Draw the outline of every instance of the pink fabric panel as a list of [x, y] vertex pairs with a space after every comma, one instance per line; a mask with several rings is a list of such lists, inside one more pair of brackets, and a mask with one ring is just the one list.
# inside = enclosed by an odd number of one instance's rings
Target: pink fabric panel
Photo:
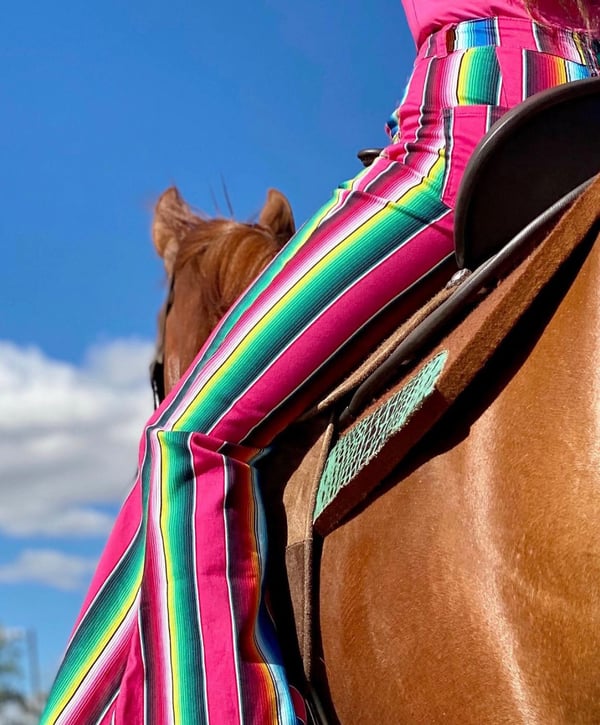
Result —
[[[231, 611], [230, 592], [227, 579], [223, 573], [228, 571], [227, 533], [224, 510], [231, 470], [238, 462], [226, 463], [225, 457], [214, 451], [215, 441], [197, 432], [190, 440], [190, 447], [194, 462], [194, 473], [198, 480], [202, 479], [201, 494], [197, 496], [195, 515], [197, 523], [195, 544], [198, 597], [205, 649], [207, 703], [209, 718], [221, 718], [226, 722], [235, 725], [241, 721], [239, 709], [235, 659], [236, 643], [232, 629], [233, 615]], [[240, 551], [238, 575], [247, 575], [246, 557], [254, 555], [252, 550]], [[252, 581], [243, 593], [247, 595], [247, 589], [256, 593], [257, 583]], [[239, 485], [247, 484], [242, 474]], [[175, 439], [181, 437], [175, 433]]]

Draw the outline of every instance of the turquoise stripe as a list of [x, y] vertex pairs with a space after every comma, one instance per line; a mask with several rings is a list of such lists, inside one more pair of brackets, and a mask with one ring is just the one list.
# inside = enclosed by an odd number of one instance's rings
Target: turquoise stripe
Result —
[[[134, 600], [138, 590], [143, 562], [143, 549], [146, 529], [142, 528], [136, 536], [132, 545], [107, 579], [103, 588], [86, 612], [72, 638], [56, 677], [40, 723], [51, 723], [55, 721], [71, 699], [64, 700], [66, 693], [75, 686], [85, 686], [85, 679], [101, 651], [98, 644], [104, 637], [107, 630], [119, 628], [123, 621], [121, 614], [128, 614], [130, 607], [124, 608], [125, 601]], [[102, 710], [113, 699], [118, 686], [118, 672], [115, 683], [105, 689], [95, 709]]]
[[565, 66], [568, 82], [572, 81], [581, 80], [587, 78], [591, 76], [591, 71], [587, 66], [571, 61], [565, 61]]
[[491, 45], [495, 46], [499, 44], [499, 38], [496, 20], [493, 18], [487, 18], [458, 24], [455, 31], [455, 39], [454, 50], [460, 50]]

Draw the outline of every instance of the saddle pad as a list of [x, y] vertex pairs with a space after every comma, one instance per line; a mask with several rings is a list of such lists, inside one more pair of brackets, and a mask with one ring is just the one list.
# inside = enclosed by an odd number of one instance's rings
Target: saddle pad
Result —
[[317, 520], [332, 502], [340, 491], [352, 481], [380, 452], [391, 437], [398, 433], [417, 413], [429, 415], [429, 407], [426, 403], [435, 389], [435, 385], [443, 370], [448, 356], [447, 351], [443, 350], [429, 360], [403, 384], [401, 388], [372, 413], [358, 422], [348, 433], [340, 438], [329, 454], [318, 488], [314, 516]]
[[323, 537], [349, 515], [402, 460], [406, 454], [435, 423], [467, 387], [546, 285], [578, 245], [588, 234], [600, 216], [600, 178], [599, 176], [565, 214], [545, 240], [491, 292], [487, 295], [473, 311], [428, 354], [416, 370], [406, 375], [380, 400], [367, 409], [352, 426], [342, 433], [331, 452], [319, 485], [313, 517], [316, 531]]

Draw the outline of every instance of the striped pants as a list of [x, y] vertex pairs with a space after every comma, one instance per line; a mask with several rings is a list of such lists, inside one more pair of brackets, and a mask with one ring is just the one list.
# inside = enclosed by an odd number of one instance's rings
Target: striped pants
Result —
[[[198, 355], [184, 379], [147, 424], [141, 441], [138, 478], [120, 513], [87, 596], [48, 701], [42, 723], [182, 724], [297, 723], [297, 719], [273, 627], [264, 603], [264, 573], [268, 553], [260, 485], [252, 461], [297, 414], [311, 404], [318, 371], [383, 308], [452, 251], [453, 206], [460, 177], [474, 146], [499, 114], [540, 89], [598, 73], [597, 45], [571, 33], [511, 19], [488, 19], [458, 24], [434, 34], [419, 52], [405, 98], [389, 124], [393, 141], [371, 167], [337, 189], [331, 201], [312, 217], [240, 299]], [[348, 372], [338, 360], [337, 375]]]

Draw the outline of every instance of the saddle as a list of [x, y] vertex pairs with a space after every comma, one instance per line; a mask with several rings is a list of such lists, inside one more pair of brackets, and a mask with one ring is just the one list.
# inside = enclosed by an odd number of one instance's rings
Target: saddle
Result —
[[[481, 141], [467, 167], [458, 196], [455, 218], [456, 258], [462, 273], [431, 295], [431, 299], [367, 357], [364, 363], [278, 439], [262, 473], [270, 491], [264, 496], [268, 506], [280, 507], [267, 513], [276, 552], [273, 606], [291, 677], [306, 683], [315, 722], [327, 722], [326, 707], [319, 699], [325, 691], [317, 626], [319, 552], [323, 538], [365, 503], [391, 471], [464, 391], [549, 281], [585, 239], [596, 239], [600, 229], [600, 144], [596, 135], [600, 119], [600, 78], [594, 78], [557, 87], [533, 97], [501, 118]], [[365, 164], [376, 158], [377, 148], [358, 154]], [[431, 285], [448, 266], [443, 263], [431, 274]]]

